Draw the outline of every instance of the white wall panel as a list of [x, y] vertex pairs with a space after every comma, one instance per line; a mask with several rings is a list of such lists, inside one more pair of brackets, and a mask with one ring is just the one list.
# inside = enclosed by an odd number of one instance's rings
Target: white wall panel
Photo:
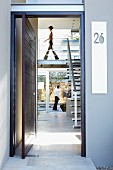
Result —
[[92, 40], [92, 93], [105, 94], [107, 93], [107, 24], [108, 23], [99, 21], [100, 22], [92, 22]]

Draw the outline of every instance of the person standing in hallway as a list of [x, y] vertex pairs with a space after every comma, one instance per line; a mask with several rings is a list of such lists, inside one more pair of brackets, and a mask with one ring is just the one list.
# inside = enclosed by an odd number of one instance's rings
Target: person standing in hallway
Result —
[[45, 43], [48, 39], [49, 41], [49, 45], [48, 50], [45, 55], [44, 58], [46, 60], [47, 60], [50, 49], [51, 49], [53, 53], [56, 60], [58, 60], [59, 59], [57, 55], [53, 49], [53, 36], [52, 29], [53, 31], [53, 26], [49, 26], [48, 29], [49, 27], [50, 33], [49, 38], [44, 41]]
[[60, 100], [59, 96], [60, 90], [60, 86], [58, 84], [54, 91], [55, 102], [53, 108], [53, 110], [57, 110], [58, 101]]

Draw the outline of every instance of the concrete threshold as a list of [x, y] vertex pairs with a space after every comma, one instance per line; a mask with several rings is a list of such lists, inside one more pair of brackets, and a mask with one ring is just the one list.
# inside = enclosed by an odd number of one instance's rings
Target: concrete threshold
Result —
[[29, 155], [29, 157], [27, 157], [24, 159], [22, 159], [18, 157], [9, 158], [9, 159], [6, 164], [3, 170], [45, 170], [64, 170], [96, 170], [96, 169], [90, 158], [85, 158], [78, 156], [56, 156], [47, 156], [41, 155], [43, 156], [37, 155], [39, 156], [33, 156], [35, 157]]

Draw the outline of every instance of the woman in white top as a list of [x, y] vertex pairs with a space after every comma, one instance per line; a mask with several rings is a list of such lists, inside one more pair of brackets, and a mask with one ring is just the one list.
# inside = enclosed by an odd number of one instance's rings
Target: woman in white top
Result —
[[58, 101], [61, 99], [59, 98], [60, 88], [59, 90], [60, 86], [58, 84], [54, 91], [55, 102], [53, 108], [53, 110], [57, 110]]

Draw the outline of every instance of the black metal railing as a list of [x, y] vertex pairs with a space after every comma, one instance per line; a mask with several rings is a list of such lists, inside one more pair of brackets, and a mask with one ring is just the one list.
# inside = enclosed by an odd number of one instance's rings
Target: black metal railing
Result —
[[69, 69], [69, 74], [71, 70], [72, 80], [73, 84], [73, 88], [74, 92], [76, 92], [76, 88], [74, 76], [73, 64], [72, 63], [71, 52], [70, 48], [69, 39], [67, 39], [67, 48], [68, 52], [69, 66], [70, 66]]

